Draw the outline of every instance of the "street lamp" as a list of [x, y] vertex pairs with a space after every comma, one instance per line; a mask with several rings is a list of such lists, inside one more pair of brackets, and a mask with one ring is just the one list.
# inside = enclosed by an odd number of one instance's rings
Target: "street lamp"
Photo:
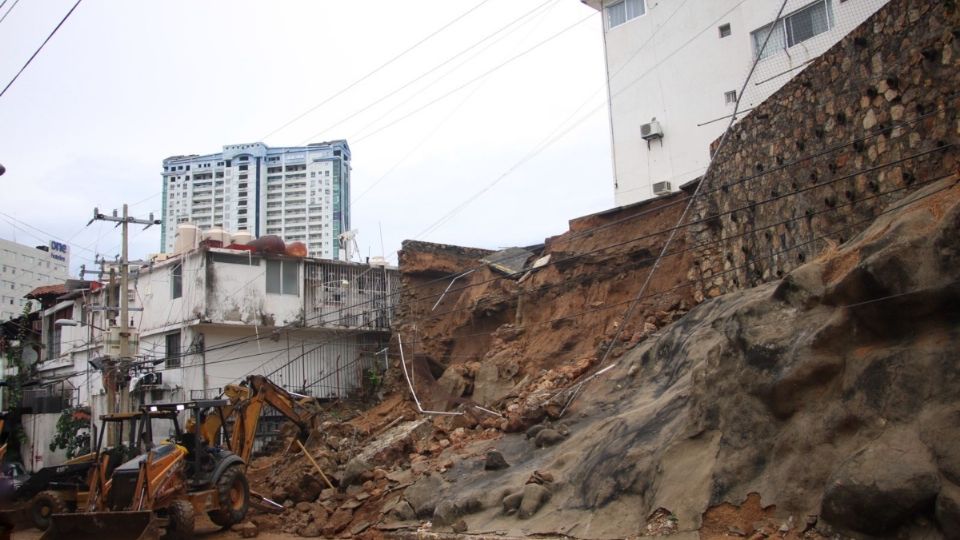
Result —
[[54, 323], [55, 326], [67, 326], [71, 327], [82, 326], [88, 326], [101, 331], [106, 331], [106, 329], [100, 327], [89, 323], [72, 319], [57, 319]]

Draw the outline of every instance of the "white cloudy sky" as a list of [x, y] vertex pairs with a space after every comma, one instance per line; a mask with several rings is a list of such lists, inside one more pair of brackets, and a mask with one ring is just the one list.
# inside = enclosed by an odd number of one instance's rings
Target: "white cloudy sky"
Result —
[[[111, 257], [119, 253], [120, 234], [107, 223], [86, 224], [95, 206], [105, 211], [131, 202], [134, 215], [160, 214], [161, 160], [169, 155], [218, 152], [224, 144], [261, 141], [278, 147], [345, 137], [353, 150], [353, 217], [362, 254], [380, 255], [382, 245], [389, 258], [407, 238], [491, 248], [534, 243], [564, 231], [568, 219], [613, 206], [600, 15], [577, 0], [380, 0], [162, 1], [85, 0], [0, 102], [0, 161], [8, 170], [0, 179], [0, 237], [26, 243], [46, 243], [50, 238], [69, 241], [74, 269], [98, 253]], [[71, 6], [74, 0], [20, 1], [0, 25], [0, 86], [5, 85]], [[158, 227], [133, 233], [131, 258], [159, 251]], [[340, 91], [471, 9], [456, 23], [345, 92]]]

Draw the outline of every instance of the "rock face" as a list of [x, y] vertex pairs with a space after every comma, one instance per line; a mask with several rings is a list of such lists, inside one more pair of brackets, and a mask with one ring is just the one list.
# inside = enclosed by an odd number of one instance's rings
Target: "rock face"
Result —
[[[680, 531], [697, 530], [704, 509], [726, 502], [741, 503], [753, 492], [776, 506], [776, 514], [805, 522], [845, 533], [881, 535], [953, 534], [958, 518], [960, 419], [960, 253], [960, 184], [951, 179], [930, 185], [898, 203], [850, 242], [793, 271], [781, 281], [707, 301], [623, 356], [610, 372], [589, 383], [565, 420], [573, 423], [567, 436], [541, 449], [520, 433], [497, 444], [511, 465], [497, 480], [497, 489], [513, 485], [541, 466], [558, 480], [549, 491], [535, 484], [499, 493], [490, 503], [502, 520], [524, 519], [524, 529], [561, 531], [578, 524], [578, 537], [627, 537], [646, 525], [625, 519], [667, 508]], [[458, 480], [456, 496], [485, 496], [494, 484], [472, 484]], [[495, 523], [470, 520], [471, 529], [485, 529]], [[918, 530], [916, 516], [925, 516], [927, 530]]]
[[929, 450], [919, 441], [915, 432], [908, 429], [895, 428], [888, 431], [879, 439], [855, 454], [841, 465], [831, 479], [824, 494], [822, 515], [827, 521], [850, 530], [878, 534], [883, 534], [895, 529], [924, 510], [932, 507], [941, 489], [940, 478]]

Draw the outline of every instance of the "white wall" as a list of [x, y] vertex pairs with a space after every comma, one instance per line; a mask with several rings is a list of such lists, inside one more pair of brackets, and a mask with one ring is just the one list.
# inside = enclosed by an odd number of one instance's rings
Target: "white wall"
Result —
[[61, 413], [50, 413], [46, 414], [26, 414], [22, 416], [22, 423], [27, 439], [21, 446], [21, 452], [27, 472], [34, 472], [47, 466], [62, 464], [66, 459], [66, 450], [50, 451], [48, 446], [56, 431], [56, 425]]
[[[734, 107], [724, 103], [724, 93], [731, 90], [739, 91], [755, 57], [750, 33], [774, 21], [781, 2], [771, 0], [747, 0], [738, 6], [739, 0], [695, 0], [683, 3], [673, 1], [647, 0], [647, 14], [605, 31], [615, 178], [615, 201], [620, 206], [653, 197], [652, 184], [663, 181], [670, 182], [675, 191], [680, 184], [702, 175], [709, 162], [709, 145], [723, 133]], [[883, 5], [887, 0], [830, 1], [835, 23], [831, 30], [761, 60], [741, 101], [741, 111], [756, 106], [798, 73], [807, 61], [821, 54]], [[655, 117], [663, 128], [664, 138], [647, 143], [640, 137], [640, 126]], [[788, 0], [784, 15], [811, 4], [814, 0]], [[731, 35], [720, 39], [718, 26], [731, 24]]]

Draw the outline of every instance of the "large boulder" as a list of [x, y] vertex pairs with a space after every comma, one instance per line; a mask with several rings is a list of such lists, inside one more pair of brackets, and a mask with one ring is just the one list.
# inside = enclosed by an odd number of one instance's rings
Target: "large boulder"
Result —
[[830, 523], [855, 532], [873, 534], [890, 534], [912, 517], [933, 509], [940, 487], [939, 474], [929, 450], [919, 441], [915, 432], [907, 429], [894, 429], [887, 432], [884, 436], [852, 456], [837, 470], [826, 489], [822, 506], [822, 517]]

